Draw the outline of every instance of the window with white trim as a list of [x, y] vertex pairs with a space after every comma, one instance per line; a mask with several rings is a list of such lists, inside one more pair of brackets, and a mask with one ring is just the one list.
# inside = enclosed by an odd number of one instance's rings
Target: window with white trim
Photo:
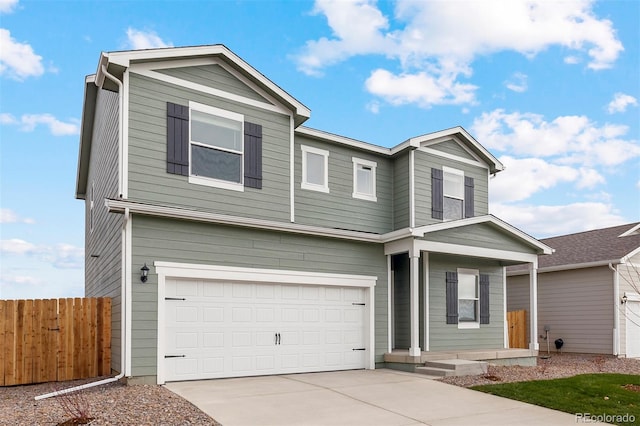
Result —
[[302, 154], [302, 177], [301, 188], [311, 190], [329, 193], [328, 178], [328, 163], [329, 151], [324, 150], [308, 146], [303, 145], [301, 146]]
[[353, 167], [353, 198], [362, 199], [377, 202], [376, 191], [376, 173], [377, 163], [370, 161], [352, 157]]
[[443, 221], [462, 219], [464, 216], [464, 206], [465, 184], [464, 173], [463, 171], [447, 167], [443, 167]]
[[458, 285], [458, 328], [479, 328], [479, 271], [468, 269], [457, 269]]
[[201, 104], [190, 102], [189, 139], [189, 165], [190, 169], [189, 182], [242, 191], [243, 187], [244, 129], [244, 115]]

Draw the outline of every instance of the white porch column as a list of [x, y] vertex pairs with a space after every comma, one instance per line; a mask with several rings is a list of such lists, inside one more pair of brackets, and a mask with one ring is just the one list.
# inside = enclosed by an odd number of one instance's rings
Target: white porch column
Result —
[[409, 356], [421, 356], [421, 350], [419, 346], [419, 270], [420, 250], [411, 250], [409, 254], [410, 260], [410, 327], [411, 345], [409, 351]]
[[529, 295], [530, 293], [530, 342], [529, 346], [530, 350], [539, 350], [538, 335], [537, 306], [537, 274], [538, 264], [537, 259], [529, 264], [530, 288]]

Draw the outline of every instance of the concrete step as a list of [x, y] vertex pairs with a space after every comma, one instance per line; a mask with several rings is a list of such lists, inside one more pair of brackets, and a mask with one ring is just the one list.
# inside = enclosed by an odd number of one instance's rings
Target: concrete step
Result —
[[452, 359], [448, 360], [430, 361], [424, 364], [424, 367], [416, 367], [416, 371], [422, 374], [426, 374], [444, 376], [455, 376], [478, 375], [487, 373], [487, 363], [483, 361], [476, 361], [460, 359]]

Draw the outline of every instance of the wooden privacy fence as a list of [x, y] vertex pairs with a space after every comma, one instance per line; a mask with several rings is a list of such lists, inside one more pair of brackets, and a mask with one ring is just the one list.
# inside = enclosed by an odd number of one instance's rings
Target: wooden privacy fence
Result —
[[23, 300], [0, 300], [0, 386], [5, 386], [53, 381], [61, 381], [101, 376], [110, 374], [111, 350], [111, 298], [68, 298], [64, 299]]
[[526, 310], [520, 310], [516, 311], [507, 312], [507, 317], [509, 340], [509, 348], [527, 348], [526, 329]]

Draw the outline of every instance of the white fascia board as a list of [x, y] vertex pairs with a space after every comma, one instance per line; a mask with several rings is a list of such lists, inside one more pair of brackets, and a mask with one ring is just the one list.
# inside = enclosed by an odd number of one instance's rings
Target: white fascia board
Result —
[[413, 146], [419, 146], [423, 143], [446, 137], [451, 137], [455, 135], [460, 135], [478, 150], [485, 157], [488, 162], [493, 163], [494, 168], [498, 171], [504, 170], [504, 165], [468, 133], [465, 129], [460, 126], [443, 130], [409, 139], [409, 143]]
[[[583, 269], [603, 266], [614, 265], [624, 263], [623, 259], [613, 259], [611, 260], [607, 260], [573, 264], [560, 265], [548, 267], [538, 268], [537, 273], [546, 273], [570, 270]], [[507, 271], [507, 276], [512, 276], [527, 275], [529, 274], [528, 270], [517, 270], [515, 271]]]
[[503, 250], [471, 246], [462, 246], [462, 245], [420, 240], [415, 240], [414, 245], [415, 249], [423, 251], [444, 253], [458, 255], [494, 259], [516, 261], [524, 263], [532, 263], [537, 261], [537, 255]]
[[632, 258], [638, 254], [640, 253], [640, 247], [637, 248], [626, 255], [621, 259], [621, 263], [626, 263]]
[[637, 224], [630, 229], [624, 232], [623, 234], [619, 235], [619, 237], [623, 237], [631, 235], [637, 232], [639, 232], [640, 228], [640, 223]]
[[435, 224], [418, 227], [414, 230], [416, 236], [422, 237], [426, 234], [434, 232], [472, 225], [486, 223], [490, 223], [496, 226], [542, 251], [542, 254], [551, 254], [555, 251], [550, 247], [507, 223], [492, 215], [484, 215], [452, 221], [443, 222]]
[[382, 243], [382, 236], [378, 234], [319, 227], [286, 222], [279, 222], [261, 219], [234, 216], [191, 210], [176, 207], [160, 206], [133, 202], [131, 201], [106, 199], [105, 204], [110, 212], [123, 213], [127, 207], [131, 213], [159, 217], [215, 223], [226, 225], [285, 232], [343, 239], [376, 243]]
[[152, 49], [128, 51], [110, 52], [102, 55], [107, 56], [109, 62], [126, 67], [130, 66], [132, 62], [158, 60], [158, 61], [201, 56], [224, 56], [261, 84], [276, 94], [294, 107], [297, 114], [307, 119], [310, 117], [310, 109], [294, 98], [222, 44], [202, 46]]
[[244, 281], [266, 283], [318, 285], [330, 286], [371, 288], [375, 287], [378, 276], [372, 276], [328, 273], [256, 268], [236, 267], [202, 264], [194, 264], [158, 261], [154, 261], [155, 273], [166, 277], [226, 280], [237, 281]]
[[480, 161], [472, 160], [441, 151], [426, 147], [422, 147], [417, 150], [427, 153], [432, 156], [435, 156], [471, 165], [487, 169], [491, 168], [485, 163]]
[[367, 151], [385, 155], [391, 155], [391, 149], [386, 148], [360, 141], [346, 137], [333, 134], [319, 130], [301, 126], [295, 129], [295, 133], [304, 136], [320, 139], [345, 145]]

